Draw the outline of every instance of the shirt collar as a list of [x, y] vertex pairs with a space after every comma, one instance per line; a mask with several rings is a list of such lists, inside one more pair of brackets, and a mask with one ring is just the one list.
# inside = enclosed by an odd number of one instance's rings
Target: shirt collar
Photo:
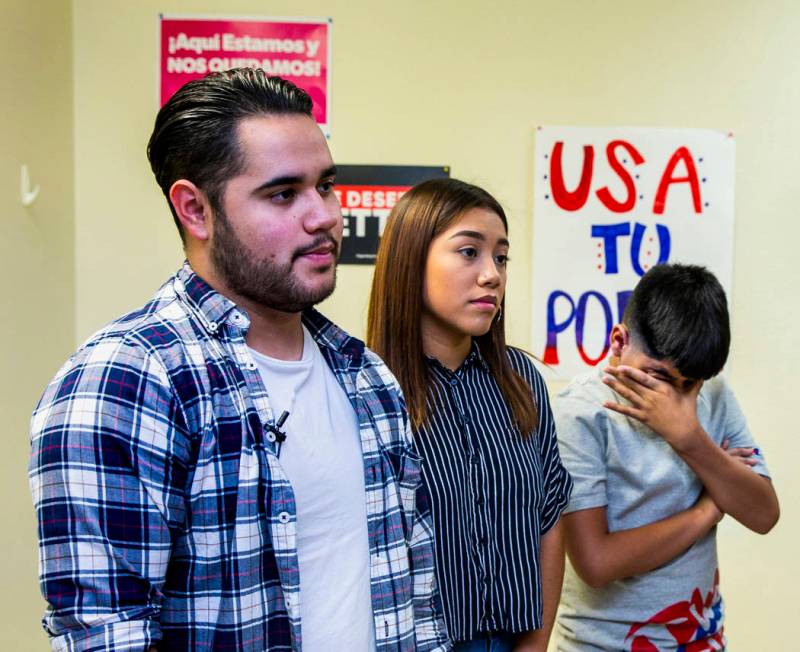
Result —
[[[175, 276], [174, 284], [175, 292], [193, 308], [208, 332], [216, 334], [224, 323], [230, 320], [238, 327], [246, 331], [250, 323], [247, 313], [223, 295], [214, 290], [210, 285], [194, 272], [187, 260]], [[348, 356], [359, 363], [363, 355], [365, 346], [363, 342], [349, 335], [326, 318], [313, 307], [303, 311], [302, 321], [318, 345], [326, 347], [340, 354]]]
[[324, 316], [314, 308], [308, 308], [302, 313], [302, 321], [318, 345], [323, 346], [340, 354], [352, 358], [355, 363], [359, 365], [364, 353], [365, 346], [362, 341], [349, 335]]
[[243, 311], [236, 308], [235, 304], [223, 295], [214, 290], [208, 283], [195, 273], [187, 260], [175, 276], [173, 286], [177, 295], [187, 302], [199, 317], [201, 322], [207, 331], [213, 334], [217, 333], [221, 326], [231, 317], [238, 322], [236, 325], [246, 330], [249, 325], [249, 319]]
[[430, 367], [449, 374], [459, 374], [464, 372], [474, 366], [478, 366], [488, 372], [490, 371], [488, 363], [482, 353], [475, 339], [473, 338], [470, 351], [458, 369], [451, 371], [436, 358], [426, 355], [426, 359]]

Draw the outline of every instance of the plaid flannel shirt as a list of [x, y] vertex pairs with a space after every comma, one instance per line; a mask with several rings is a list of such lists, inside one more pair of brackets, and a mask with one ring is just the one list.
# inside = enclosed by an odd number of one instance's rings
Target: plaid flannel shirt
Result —
[[[265, 389], [244, 340], [249, 324], [248, 316], [194, 274], [187, 262], [145, 306], [100, 330], [70, 358], [47, 388], [32, 417], [32, 453], [29, 476], [39, 524], [41, 589], [49, 605], [43, 622], [54, 650], [145, 650], [157, 643], [160, 650], [301, 651], [301, 599], [296, 544], [296, 511], [292, 488], [264, 431], [274, 418]], [[364, 462], [373, 612], [378, 652], [449, 650], [434, 578], [430, 510], [398, 385], [380, 358], [311, 309], [302, 317], [358, 415]]]

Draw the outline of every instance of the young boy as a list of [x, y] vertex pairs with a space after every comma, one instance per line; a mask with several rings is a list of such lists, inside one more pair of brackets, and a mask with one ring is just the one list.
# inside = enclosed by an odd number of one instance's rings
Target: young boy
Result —
[[554, 406], [562, 458], [575, 483], [564, 521], [569, 558], [556, 632], [557, 650], [630, 650], [634, 652], [673, 650], [723, 650], [725, 645], [714, 527], [726, 513], [753, 531], [766, 534], [779, 519], [779, 505], [766, 466], [731, 390], [718, 374], [726, 362], [730, 341], [728, 310], [724, 291], [715, 277], [703, 267], [671, 264], [653, 267], [637, 284], [620, 323], [611, 330], [609, 367], [575, 378], [557, 398]]

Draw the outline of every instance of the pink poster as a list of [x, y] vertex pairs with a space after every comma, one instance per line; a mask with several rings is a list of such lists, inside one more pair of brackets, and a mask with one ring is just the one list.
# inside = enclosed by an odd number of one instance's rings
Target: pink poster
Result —
[[286, 78], [308, 92], [314, 103], [314, 116], [324, 131], [328, 133], [330, 85], [331, 19], [275, 19], [160, 16], [160, 101], [162, 106], [185, 82], [202, 77], [209, 73], [240, 67], [263, 68], [268, 74]]

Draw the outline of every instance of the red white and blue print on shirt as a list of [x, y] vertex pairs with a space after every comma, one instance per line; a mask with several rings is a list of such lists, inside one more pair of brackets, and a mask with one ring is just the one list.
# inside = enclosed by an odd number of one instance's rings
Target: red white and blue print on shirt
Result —
[[658, 625], [665, 627], [678, 645], [677, 652], [714, 652], [726, 649], [722, 624], [722, 602], [719, 590], [719, 572], [717, 568], [712, 589], [703, 599], [700, 589], [695, 588], [689, 600], [681, 601], [661, 610], [646, 621], [632, 624], [625, 639], [626, 649], [632, 652], [658, 652], [658, 646], [640, 631], [647, 626]]

